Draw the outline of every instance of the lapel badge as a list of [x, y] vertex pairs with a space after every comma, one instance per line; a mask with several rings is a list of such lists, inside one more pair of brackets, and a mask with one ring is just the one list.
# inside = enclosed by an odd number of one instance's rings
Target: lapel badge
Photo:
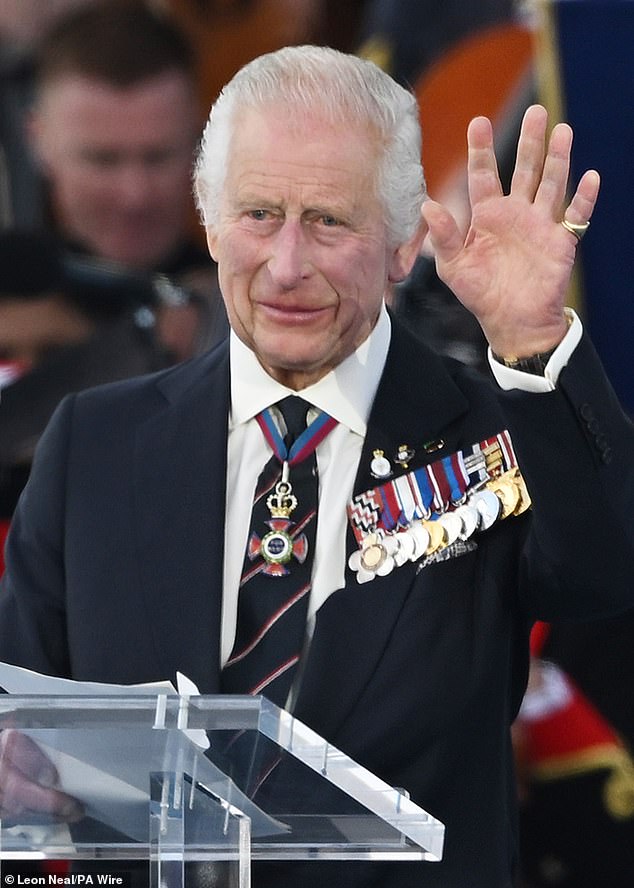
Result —
[[388, 476], [392, 474], [392, 468], [390, 462], [385, 456], [383, 450], [378, 449], [373, 451], [373, 458], [370, 464], [370, 469], [372, 476], [378, 479], [390, 477]]
[[407, 469], [411, 460], [412, 460], [415, 455], [415, 451], [406, 444], [401, 444], [398, 448], [395, 460], [403, 469]]
[[443, 438], [439, 438], [425, 443], [423, 446], [425, 453], [429, 454], [441, 450], [445, 445]]

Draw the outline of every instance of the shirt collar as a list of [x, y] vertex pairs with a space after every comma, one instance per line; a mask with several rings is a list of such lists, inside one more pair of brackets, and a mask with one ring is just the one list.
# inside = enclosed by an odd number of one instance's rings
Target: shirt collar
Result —
[[[369, 415], [387, 356], [391, 335], [391, 323], [385, 306], [383, 306], [376, 324], [371, 333], [357, 349], [337, 367], [317, 382], [302, 390], [301, 396], [359, 435], [365, 435]], [[258, 413], [290, 394], [297, 394], [270, 377], [259, 363], [253, 351], [247, 346], [231, 330], [230, 339], [231, 395], [230, 429], [255, 417]]]

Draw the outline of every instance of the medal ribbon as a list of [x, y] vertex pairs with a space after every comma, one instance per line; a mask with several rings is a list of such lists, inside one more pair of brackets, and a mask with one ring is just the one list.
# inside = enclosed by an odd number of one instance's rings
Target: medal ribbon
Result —
[[307, 458], [325, 438], [339, 422], [321, 410], [315, 419], [308, 425], [306, 429], [295, 441], [289, 450], [286, 446], [278, 428], [270, 408], [266, 408], [255, 417], [266, 439], [278, 460], [282, 463], [287, 462], [290, 467]]
[[399, 525], [406, 526], [406, 521], [395, 487], [393, 483], [389, 483], [380, 487], [379, 490], [383, 506], [381, 514], [380, 526], [386, 529], [391, 530]]
[[494, 436], [477, 443], [465, 450], [460, 452], [464, 466], [469, 478], [469, 484], [474, 484], [488, 479], [490, 475], [487, 469], [487, 455], [496, 450], [500, 459], [502, 472], [517, 467], [517, 460], [508, 430], [504, 430]]
[[413, 521], [437, 516], [460, 505], [469, 488], [486, 480], [491, 476], [487, 470], [487, 454], [493, 453], [493, 462], [497, 461], [503, 471], [517, 467], [517, 462], [509, 432], [505, 430], [498, 434], [406, 474], [355, 497], [348, 507], [348, 514], [358, 542], [369, 532], [378, 528], [389, 532], [399, 527], [408, 527]]

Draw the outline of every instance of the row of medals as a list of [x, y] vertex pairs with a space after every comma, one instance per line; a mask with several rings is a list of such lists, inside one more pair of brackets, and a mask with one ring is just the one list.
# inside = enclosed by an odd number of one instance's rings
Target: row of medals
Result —
[[357, 573], [357, 580], [361, 583], [373, 579], [375, 575], [384, 576], [390, 573], [394, 567], [434, 555], [459, 541], [466, 541], [477, 532], [488, 530], [493, 524], [510, 516], [521, 514], [530, 508], [531, 500], [523, 478], [517, 467], [505, 471], [487, 466], [492, 477], [467, 491], [464, 502], [440, 514], [434, 519], [416, 519], [404, 529], [391, 532], [380, 530], [372, 531], [364, 537], [360, 549], [349, 557], [349, 567]]

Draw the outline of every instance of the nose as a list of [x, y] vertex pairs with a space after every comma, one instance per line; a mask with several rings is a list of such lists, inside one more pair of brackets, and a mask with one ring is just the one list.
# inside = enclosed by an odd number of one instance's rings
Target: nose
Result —
[[269, 271], [274, 282], [283, 290], [293, 289], [306, 274], [308, 265], [307, 248], [301, 222], [293, 220], [285, 220], [274, 238], [270, 257], [268, 263]]
[[116, 189], [121, 205], [129, 209], [143, 208], [146, 204], [152, 200], [153, 186], [152, 177], [142, 163], [127, 163], [120, 166], [116, 180]]

